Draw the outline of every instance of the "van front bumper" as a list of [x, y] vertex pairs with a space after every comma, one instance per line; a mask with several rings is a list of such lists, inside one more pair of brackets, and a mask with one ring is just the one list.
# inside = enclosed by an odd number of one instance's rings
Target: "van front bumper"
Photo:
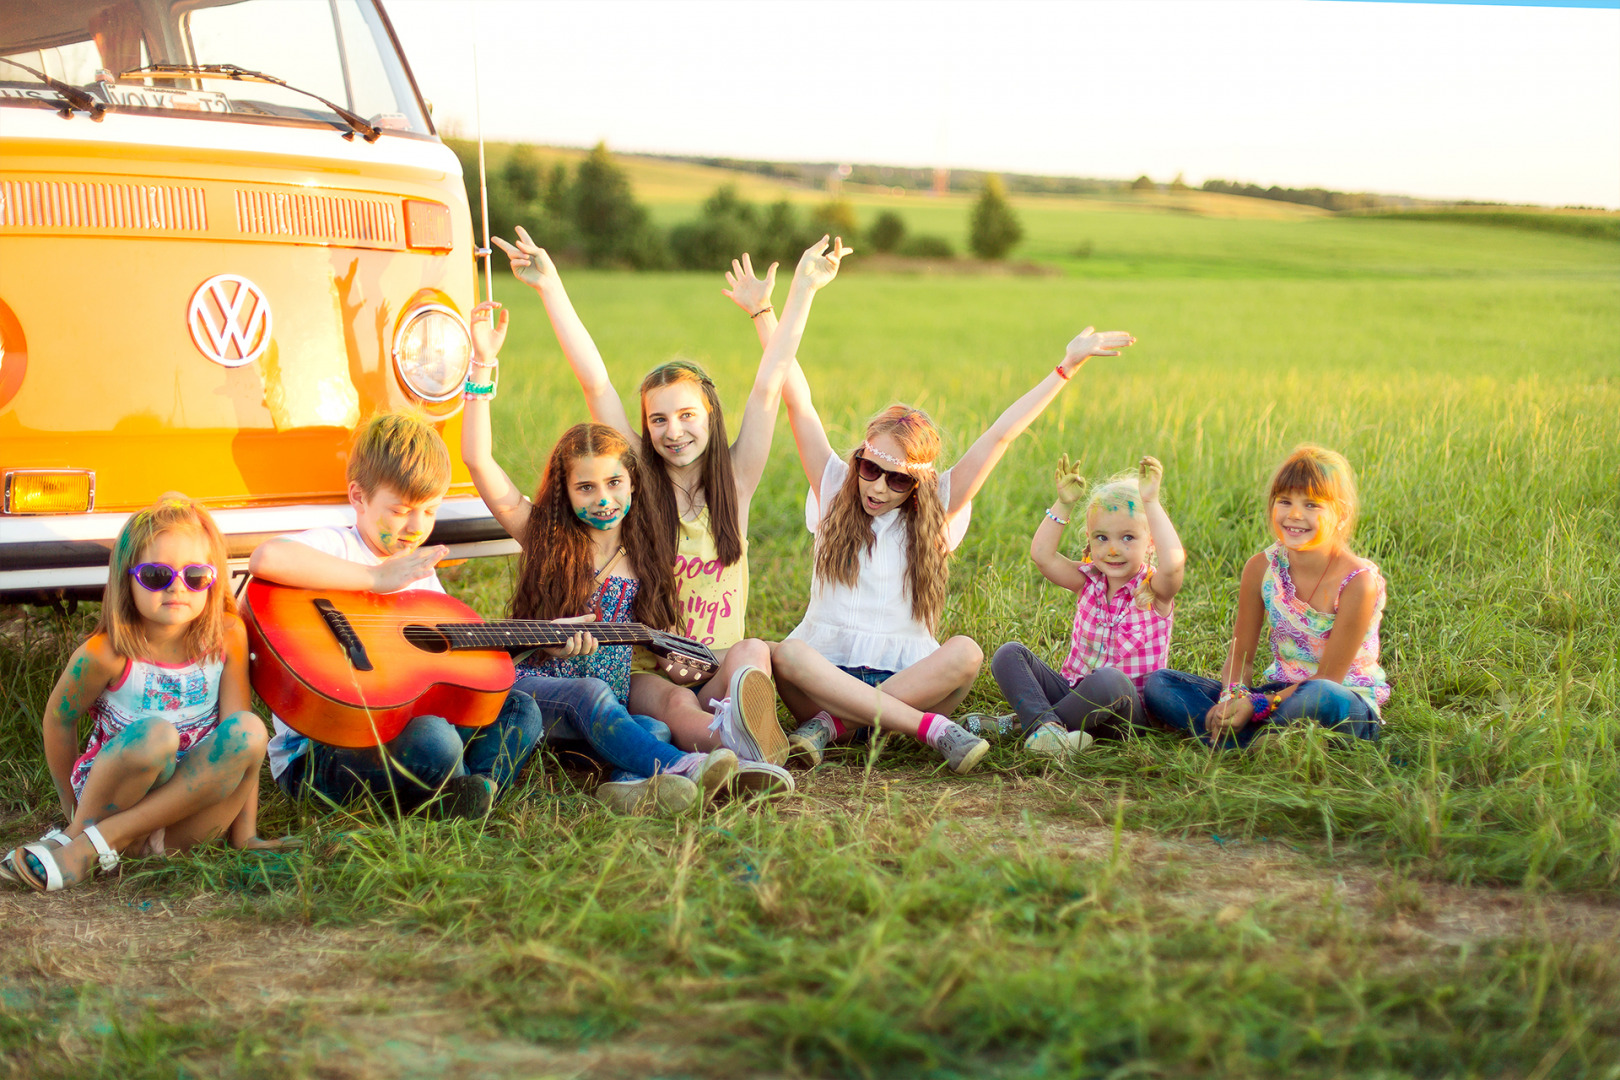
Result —
[[[0, 603], [48, 603], [63, 599], [100, 600], [106, 583], [111, 548], [129, 515], [120, 512], [53, 516], [0, 516]], [[321, 526], [355, 524], [354, 509], [348, 504], [304, 505], [212, 510], [211, 514], [224, 535], [232, 575], [245, 573], [250, 553], [264, 540]], [[428, 544], [445, 544], [451, 549], [447, 558], [456, 559], [517, 553], [519, 545], [504, 532], [479, 498], [447, 498], [441, 506]]]

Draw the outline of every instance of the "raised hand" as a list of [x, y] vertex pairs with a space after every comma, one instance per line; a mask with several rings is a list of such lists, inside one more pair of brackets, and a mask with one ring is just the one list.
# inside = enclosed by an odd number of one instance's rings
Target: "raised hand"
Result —
[[498, 237], [492, 237], [492, 242], [508, 255], [513, 273], [520, 280], [537, 289], [541, 289], [560, 280], [555, 266], [547, 253], [535, 243], [523, 227], [517, 226], [517, 243], [515, 247]]
[[1140, 497], [1144, 504], [1149, 504], [1157, 501], [1163, 476], [1163, 466], [1155, 457], [1144, 455], [1138, 465], [1138, 480]]
[[1067, 453], [1061, 455], [1056, 466], [1054, 479], [1057, 490], [1057, 501], [1066, 507], [1072, 507], [1083, 498], [1087, 487], [1086, 478], [1081, 474], [1078, 463], [1071, 463]]
[[448, 554], [448, 547], [440, 544], [401, 552], [386, 558], [371, 568], [373, 583], [371, 591], [379, 593], [390, 593], [431, 575], [436, 564]]
[[729, 289], [722, 290], [723, 294], [751, 315], [770, 307], [778, 263], [771, 263], [763, 280], [755, 277], [749, 254], [744, 253], [739, 260], [733, 259], [732, 269], [724, 273]]
[[1136, 339], [1128, 333], [1119, 331], [1099, 332], [1089, 326], [1068, 344], [1062, 365], [1066, 374], [1071, 375], [1092, 356], [1118, 356], [1120, 350], [1135, 343]]
[[[469, 316], [469, 324], [474, 352], [477, 361], [486, 365], [497, 358], [505, 339], [510, 313], [495, 301], [485, 301], [475, 305]], [[499, 315], [494, 314], [499, 308]]]
[[844, 247], [840, 237], [833, 240], [831, 250], [827, 250], [829, 236], [825, 235], [803, 253], [796, 269], [796, 277], [805, 280], [812, 289], [818, 289], [833, 280], [837, 273], [843, 257], [853, 253], [853, 249]]

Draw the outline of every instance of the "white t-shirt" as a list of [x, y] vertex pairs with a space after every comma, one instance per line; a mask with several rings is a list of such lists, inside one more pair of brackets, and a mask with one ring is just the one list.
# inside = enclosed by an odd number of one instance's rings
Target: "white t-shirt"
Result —
[[[369, 548], [354, 526], [323, 526], [295, 535], [290, 538], [324, 553], [361, 565], [376, 566], [385, 560]], [[289, 727], [278, 717], [272, 716], [275, 733], [269, 743], [268, 752], [272, 774], [278, 778], [291, 762], [308, 751], [310, 740]], [[435, 573], [412, 583], [397, 591], [422, 590], [445, 592]]]
[[[861, 552], [857, 581], [854, 587], [815, 578], [805, 617], [787, 637], [805, 641], [835, 665], [898, 672], [916, 663], [941, 647], [926, 625], [913, 617], [908, 585], [907, 529], [903, 506], [871, 519], [875, 540], [870, 550]], [[806, 527], [815, 533], [824, 507], [829, 507], [848, 477], [850, 464], [837, 456], [829, 457], [818, 492], [811, 490], [806, 499]], [[946, 520], [946, 547], [953, 552], [961, 542], [971, 520], [971, 504], [965, 505]], [[942, 503], [949, 507], [951, 472], [947, 470], [939, 476], [938, 492]]]

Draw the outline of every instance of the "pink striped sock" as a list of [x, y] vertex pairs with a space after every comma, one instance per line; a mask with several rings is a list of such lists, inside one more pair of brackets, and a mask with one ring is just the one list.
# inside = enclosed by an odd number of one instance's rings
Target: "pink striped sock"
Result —
[[850, 727], [834, 717], [827, 710], [821, 710], [813, 719], [826, 724], [833, 734], [833, 741], [839, 741], [846, 737], [851, 731]]
[[917, 733], [918, 740], [931, 747], [935, 746], [939, 730], [950, 721], [942, 715], [935, 713], [925, 713], [919, 725]]

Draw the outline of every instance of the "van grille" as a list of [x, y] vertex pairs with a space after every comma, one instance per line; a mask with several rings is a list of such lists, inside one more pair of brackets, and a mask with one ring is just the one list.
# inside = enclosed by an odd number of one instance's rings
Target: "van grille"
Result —
[[172, 187], [92, 182], [20, 181], [0, 181], [0, 227], [178, 231], [207, 231], [208, 225], [204, 190], [199, 187]]
[[398, 227], [394, 200], [238, 190], [236, 194], [237, 225], [240, 233], [284, 236], [321, 241], [397, 245]]

